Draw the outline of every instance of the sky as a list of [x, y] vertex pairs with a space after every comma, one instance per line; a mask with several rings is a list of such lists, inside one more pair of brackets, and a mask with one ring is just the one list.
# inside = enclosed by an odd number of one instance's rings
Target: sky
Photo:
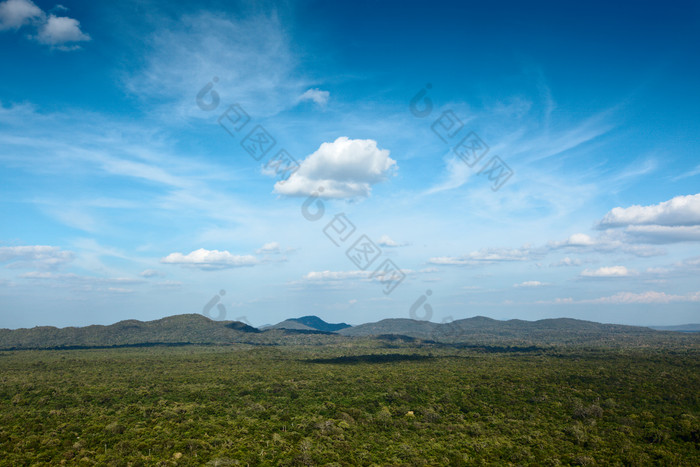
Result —
[[259, 326], [309, 314], [352, 325], [394, 317], [444, 322], [474, 316], [530, 320], [562, 317], [636, 325], [671, 325], [700, 321], [700, 62], [700, 5], [696, 2], [332, 2], [128, 1], [114, 2], [5, 0], [0, 2], [0, 328], [109, 324], [125, 319], [149, 320], [189, 312]]

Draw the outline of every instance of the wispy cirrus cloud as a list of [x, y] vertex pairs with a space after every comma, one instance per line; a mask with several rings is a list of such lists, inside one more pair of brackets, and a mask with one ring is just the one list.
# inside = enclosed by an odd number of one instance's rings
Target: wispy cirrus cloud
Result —
[[317, 88], [313, 88], [306, 91], [298, 98], [299, 102], [307, 101], [311, 101], [315, 102], [318, 106], [324, 107], [328, 102], [330, 95], [329, 91], [321, 90]]
[[145, 38], [145, 66], [131, 75], [126, 82], [127, 89], [148, 102], [156, 102], [160, 117], [171, 120], [175, 118], [201, 118], [209, 115], [193, 105], [197, 94], [207, 83], [215, 84], [214, 91], [220, 96], [221, 102], [238, 102], [258, 116], [269, 116], [296, 105], [298, 96], [308, 87], [308, 81], [294, 73], [298, 61], [290, 46], [290, 41], [277, 15], [273, 14], [242, 17], [203, 12], [193, 15], [185, 15], [170, 24], [163, 23], [150, 37]]

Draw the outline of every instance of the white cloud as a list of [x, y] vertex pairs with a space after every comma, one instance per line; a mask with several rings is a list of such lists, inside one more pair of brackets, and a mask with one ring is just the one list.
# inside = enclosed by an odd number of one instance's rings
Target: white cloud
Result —
[[608, 212], [598, 224], [599, 228], [621, 227], [631, 225], [689, 226], [694, 225], [700, 225], [700, 193], [695, 195], [679, 196], [675, 197], [670, 200], [655, 205], [645, 206], [636, 205], [626, 208], [617, 207]]
[[[336, 286], [355, 281], [374, 281], [381, 282], [384, 277], [382, 273], [375, 274], [371, 271], [363, 271], [359, 270], [347, 271], [334, 271], [326, 270], [324, 271], [312, 271], [303, 276], [303, 281], [296, 281], [290, 282], [290, 285], [298, 285], [303, 282], [312, 283], [316, 285], [325, 284], [332, 286]], [[406, 275], [415, 275], [415, 270], [403, 269], [402, 272]]]
[[434, 257], [429, 259], [429, 263], [441, 265], [457, 265], [462, 266], [466, 265], [487, 264], [502, 262], [523, 261], [531, 259], [538, 253], [527, 247], [517, 249], [495, 248], [482, 249], [465, 255], [454, 257]]
[[581, 261], [578, 259], [573, 259], [569, 257], [566, 257], [555, 263], [551, 263], [550, 266], [554, 267], [573, 266], [577, 266], [581, 264]]
[[327, 91], [321, 90], [317, 88], [312, 88], [314, 89], [309, 89], [302, 94], [298, 99], [300, 102], [310, 100], [322, 107], [326, 105], [329, 99], [330, 93]]
[[574, 234], [564, 241], [551, 241], [547, 243], [546, 248], [550, 250], [567, 249], [582, 252], [588, 250], [604, 253], [611, 252], [622, 252], [641, 257], [646, 257], [664, 254], [665, 251], [645, 245], [636, 245], [629, 236], [623, 232], [607, 231], [595, 239], [586, 234], [580, 233]]
[[186, 255], [178, 252], [172, 253], [160, 260], [163, 264], [176, 264], [188, 267], [192, 267], [204, 270], [211, 270], [232, 268], [239, 267], [253, 266], [258, 263], [258, 259], [251, 255], [233, 255], [228, 251], [208, 250], [201, 248]]
[[693, 169], [680, 175], [673, 178], [673, 181], [677, 181], [677, 180], [685, 178], [694, 176], [700, 174], [700, 164]]
[[635, 270], [629, 270], [623, 266], [611, 266], [609, 267], [602, 267], [598, 269], [594, 270], [586, 269], [580, 273], [582, 277], [627, 277], [635, 274]]
[[674, 302], [695, 302], [700, 301], [700, 292], [684, 295], [677, 295], [667, 294], [663, 292], [649, 291], [641, 293], [621, 292], [612, 296], [597, 298], [599, 299], [586, 300], [582, 302], [591, 303], [622, 304], [666, 304]]
[[49, 15], [48, 20], [40, 27], [36, 38], [40, 43], [58, 48], [62, 50], [73, 50], [79, 47], [75, 44], [71, 45], [65, 45], [79, 42], [90, 41], [91, 37], [80, 30], [80, 23], [76, 19], [65, 17], [58, 17], [54, 15]]
[[599, 229], [609, 229], [625, 227], [623, 233], [628, 243], [662, 244], [684, 242], [695, 242], [700, 241], [700, 193], [695, 195], [679, 196], [658, 204], [646, 206], [635, 205], [627, 208], [616, 207], [606, 214], [596, 227]]
[[328, 270], [324, 271], [313, 271], [306, 274], [303, 278], [304, 280], [315, 281], [339, 281], [346, 280], [365, 279], [370, 276], [371, 272], [358, 270], [354, 271], [331, 271]]
[[279, 243], [277, 242], [267, 242], [269, 243], [265, 243], [262, 247], [257, 250], [256, 251], [257, 254], [277, 254], [281, 252], [281, 248]]
[[382, 235], [378, 241], [377, 244], [380, 246], [391, 248], [406, 246], [406, 244], [397, 243], [397, 242], [387, 235]]
[[139, 274], [140, 276], [145, 278], [160, 277], [164, 275], [164, 274], [156, 270], [152, 269], [146, 269]]
[[74, 259], [74, 252], [62, 250], [58, 247], [39, 245], [34, 246], [0, 247], [0, 263], [9, 262], [11, 267], [30, 267], [53, 268], [68, 263]]
[[372, 140], [349, 139], [348, 137], [340, 137], [331, 143], [322, 143], [319, 149], [302, 161], [298, 170], [289, 177], [284, 183], [280, 182], [275, 184], [275, 193], [293, 196], [307, 196], [323, 187], [323, 191], [318, 194], [326, 198], [344, 198], [367, 197], [371, 191], [371, 186], [384, 180], [396, 165], [396, 161], [389, 157], [389, 151], [385, 149], [378, 149], [376, 141]]
[[551, 242], [547, 245], [551, 248], [574, 247], [580, 247], [591, 246], [597, 243], [588, 235], [581, 233], [577, 233], [572, 235], [566, 240], [558, 242]]
[[465, 184], [473, 174], [474, 170], [457, 157], [450, 155], [446, 162], [446, 173], [443, 180], [441, 182], [425, 191], [425, 194], [431, 194], [453, 189], [458, 188]]
[[549, 284], [538, 281], [525, 281], [523, 282], [518, 284], [514, 284], [514, 287], [519, 288], [525, 288], [540, 287], [548, 285]]
[[[28, 36], [42, 44], [64, 51], [75, 50], [81, 47], [75, 43], [90, 41], [91, 37], [80, 30], [80, 23], [77, 19], [52, 14], [48, 15], [32, 2], [28, 0], [8, 0], [0, 4], [0, 30], [17, 30], [26, 24], [36, 28], [36, 35]], [[59, 5], [51, 11], [58, 11], [67, 10], [64, 6]]]
[[588, 300], [581, 301], [581, 303], [627, 304], [666, 304], [676, 302], [696, 302], [700, 301], [700, 292], [691, 293], [684, 295], [667, 294], [664, 292], [648, 291], [639, 293], [625, 292], [620, 292], [611, 296]]
[[0, 4], [0, 30], [7, 30], [11, 29], [16, 30], [24, 25], [32, 22], [32, 20], [39, 19], [44, 15], [42, 10], [29, 0], [9, 0]]

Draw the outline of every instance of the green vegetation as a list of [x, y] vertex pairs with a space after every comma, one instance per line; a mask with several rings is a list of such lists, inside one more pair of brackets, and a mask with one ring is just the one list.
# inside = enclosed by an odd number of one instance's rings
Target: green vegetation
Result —
[[700, 465], [700, 361], [697, 346], [675, 345], [661, 350], [648, 347], [607, 348], [556, 347], [519, 349], [507, 346], [449, 347], [396, 338], [381, 339], [302, 335], [299, 339], [329, 339], [336, 345], [263, 346], [259, 345], [195, 346], [43, 351], [0, 351], [0, 465], [68, 464], [75, 465], [559, 465]]

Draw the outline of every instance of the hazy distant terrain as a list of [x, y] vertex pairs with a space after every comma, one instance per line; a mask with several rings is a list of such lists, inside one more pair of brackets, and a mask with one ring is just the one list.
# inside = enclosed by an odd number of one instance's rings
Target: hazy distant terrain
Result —
[[670, 326], [653, 326], [650, 328], [657, 330], [666, 331], [689, 332], [700, 332], [700, 324], [690, 324]]

